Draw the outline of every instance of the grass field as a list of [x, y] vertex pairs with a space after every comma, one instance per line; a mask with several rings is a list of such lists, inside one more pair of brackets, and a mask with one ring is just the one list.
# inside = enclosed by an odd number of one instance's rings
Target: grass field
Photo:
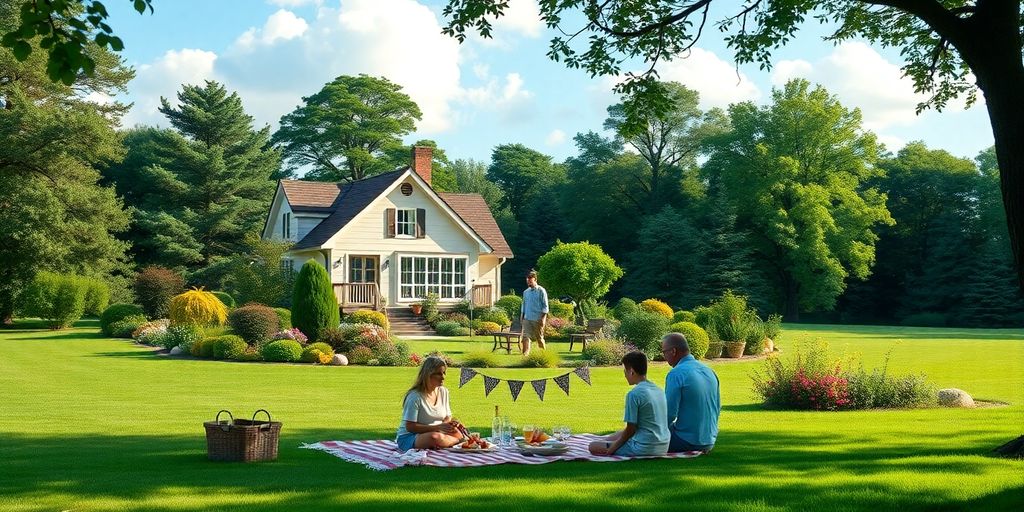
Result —
[[[126, 341], [102, 338], [93, 324], [57, 333], [23, 328], [0, 331], [0, 510], [226, 510], [233, 511], [344, 508], [376, 510], [743, 510], [1020, 510], [1024, 505], [1024, 462], [988, 457], [990, 449], [1024, 432], [1024, 331], [832, 326], [792, 326], [784, 332], [783, 350], [813, 338], [826, 338], [837, 353], [860, 353], [869, 364], [880, 363], [891, 349], [890, 367], [900, 372], [925, 372], [938, 387], [962, 387], [976, 398], [1008, 402], [1010, 406], [969, 410], [936, 409], [829, 413], [765, 411], [753, 401], [749, 375], [756, 362], [711, 363], [721, 377], [723, 397], [722, 430], [714, 452], [698, 459], [512, 466], [461, 469], [407, 468], [379, 474], [320, 452], [298, 449], [299, 443], [330, 439], [391, 438], [397, 425], [401, 397], [414, 375], [415, 368], [328, 367], [170, 359]], [[448, 374], [455, 414], [472, 428], [487, 429], [496, 403], [518, 423], [570, 424], [576, 432], [606, 432], [619, 428], [626, 385], [618, 368], [594, 369], [592, 388], [573, 377], [570, 398], [552, 386], [543, 403], [527, 388], [515, 404], [504, 385], [485, 399], [480, 378], [459, 390], [456, 371]], [[203, 422], [225, 407], [241, 416], [266, 407], [284, 424], [278, 462], [249, 465], [206, 462]], [[454, 354], [478, 343], [428, 340], [412, 342], [416, 352], [435, 347]], [[496, 376], [553, 376], [564, 370], [489, 370]], [[662, 385], [667, 365], [653, 367], [651, 379]]]

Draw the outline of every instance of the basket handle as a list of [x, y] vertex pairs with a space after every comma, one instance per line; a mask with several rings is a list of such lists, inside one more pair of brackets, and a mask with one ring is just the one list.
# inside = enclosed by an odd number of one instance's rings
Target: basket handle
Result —
[[272, 420], [270, 413], [265, 409], [260, 409], [254, 412], [252, 420], [255, 422], [256, 420], [256, 416], [261, 412], [265, 413], [268, 418], [267, 424], [260, 426], [260, 428], [270, 428]]
[[[233, 421], [233, 416], [229, 411], [225, 410], [220, 410], [217, 414], [215, 418], [215, 422], [220, 425], [223, 425], [220, 427], [223, 431], [227, 432], [233, 424], [234, 420]], [[227, 413], [230, 419], [229, 422], [222, 424], [219, 418], [222, 413]]]

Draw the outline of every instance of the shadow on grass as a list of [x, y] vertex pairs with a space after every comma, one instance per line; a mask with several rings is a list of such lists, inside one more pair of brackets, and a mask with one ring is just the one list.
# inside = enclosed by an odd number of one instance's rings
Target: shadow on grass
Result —
[[[774, 432], [723, 433], [714, 452], [698, 459], [635, 461], [616, 463], [560, 462], [537, 466], [507, 465], [460, 469], [413, 467], [378, 473], [318, 451], [298, 449], [299, 443], [326, 440], [392, 438], [393, 431], [328, 429], [290, 430], [285, 422], [278, 461], [267, 464], [214, 463], [206, 460], [202, 426], [196, 424], [195, 435], [134, 435], [4, 436], [4, 464], [0, 465], [0, 495], [39, 508], [88, 508], [89, 500], [100, 500], [108, 506], [122, 499], [131, 510], [314, 510], [344, 506], [370, 511], [415, 510], [595, 510], [678, 510], [687, 503], [705, 510], [739, 510], [743, 509], [932, 510], [1012, 509], [1021, 502], [1024, 481], [1011, 482], [969, 501], [939, 492], [921, 492], [895, 474], [910, 471], [915, 482], [942, 481], [946, 488], [957, 488], [961, 476], [990, 472], [995, 464], [1011, 471], [1022, 463], [982, 458], [999, 440], [990, 435], [971, 438], [971, 443], [958, 443], [945, 436], [925, 436], [901, 446], [873, 446], [870, 439], [843, 439], [827, 434], [798, 435]], [[891, 486], [876, 478], [892, 471]]]
[[820, 331], [831, 336], [855, 336], [878, 339], [891, 339], [980, 340], [1024, 341], [1024, 329], [1015, 328], [999, 329], [944, 328], [900, 326], [858, 326], [814, 324], [785, 324], [786, 332], [803, 331], [809, 333]]

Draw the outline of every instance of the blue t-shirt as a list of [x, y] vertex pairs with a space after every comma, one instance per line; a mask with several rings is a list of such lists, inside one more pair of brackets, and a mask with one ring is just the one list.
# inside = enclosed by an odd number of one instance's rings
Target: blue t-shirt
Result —
[[637, 426], [637, 432], [626, 442], [632, 445], [631, 450], [634, 455], [662, 455], [666, 453], [670, 440], [667, 422], [667, 409], [665, 395], [654, 383], [644, 380], [635, 385], [626, 396], [625, 406], [624, 421]]
[[718, 421], [720, 413], [720, 389], [718, 377], [709, 367], [698, 361], [691, 355], [687, 355], [667, 374], [665, 389], [667, 405], [667, 418], [671, 434], [692, 445], [699, 446], [711, 446], [716, 442], [718, 431]]

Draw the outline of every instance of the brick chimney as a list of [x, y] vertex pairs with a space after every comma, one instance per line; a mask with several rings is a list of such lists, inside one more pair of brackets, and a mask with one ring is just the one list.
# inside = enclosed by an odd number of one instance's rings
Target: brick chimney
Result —
[[423, 179], [429, 184], [431, 183], [432, 151], [432, 147], [414, 146], [412, 150], [412, 169]]

